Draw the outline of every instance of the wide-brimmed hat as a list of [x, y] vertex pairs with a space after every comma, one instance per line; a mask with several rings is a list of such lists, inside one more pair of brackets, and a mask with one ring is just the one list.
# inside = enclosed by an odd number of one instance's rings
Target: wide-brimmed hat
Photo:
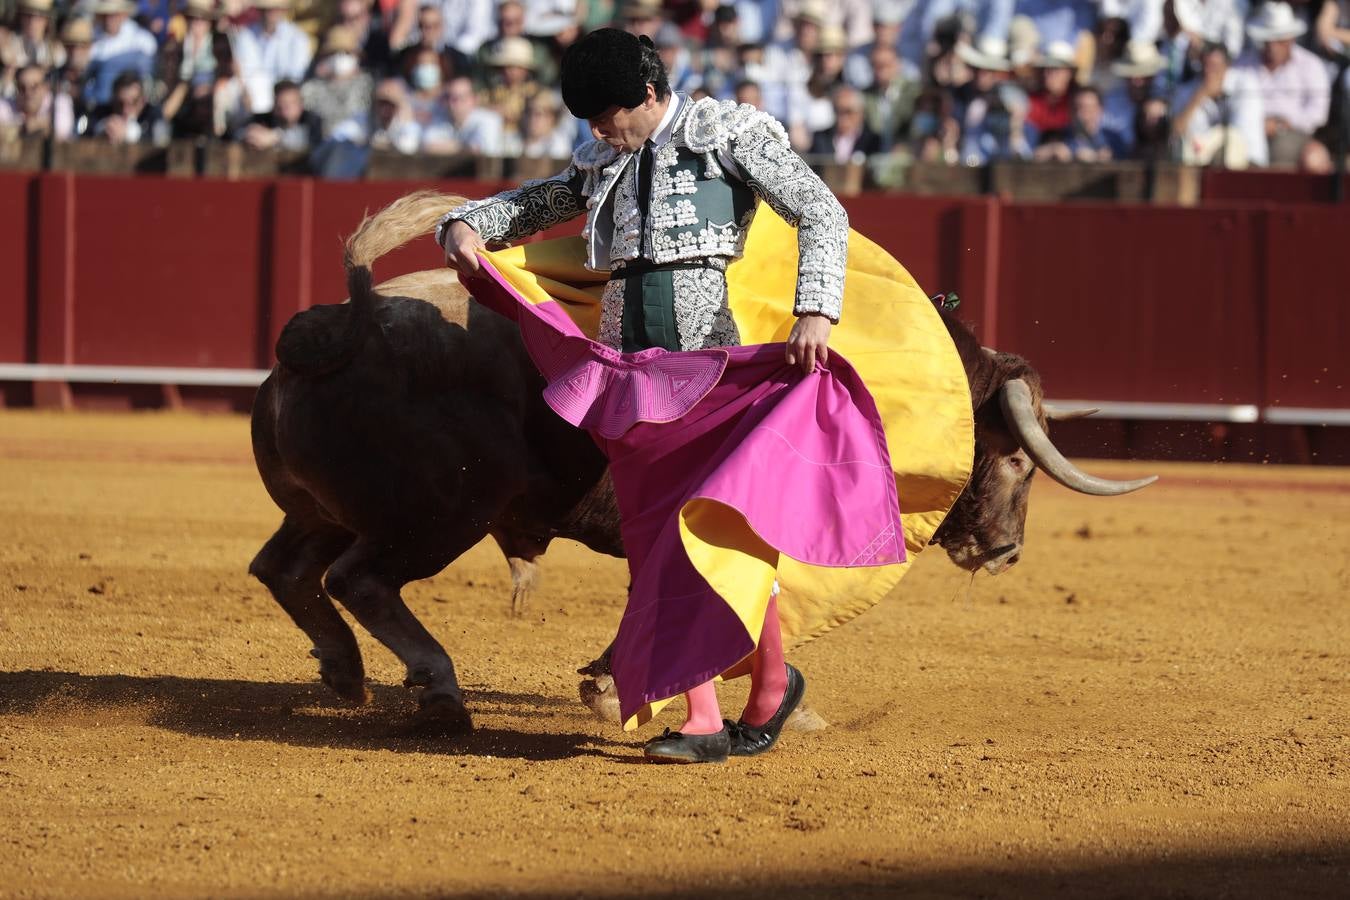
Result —
[[91, 44], [93, 39], [93, 26], [87, 18], [71, 18], [63, 26], [59, 35], [59, 40], [64, 44], [84, 45]]
[[17, 7], [17, 12], [48, 17], [53, 16], [53, 4], [52, 0], [19, 0]]
[[1121, 58], [1110, 66], [1111, 73], [1122, 78], [1151, 77], [1166, 67], [1166, 62], [1154, 44], [1147, 41], [1131, 41], [1127, 45]]
[[486, 61], [488, 65], [496, 67], [520, 67], [531, 69], [535, 68], [535, 56], [533, 47], [528, 39], [518, 36], [508, 36], [497, 41], [487, 56]]
[[662, 14], [662, 5], [661, 0], [626, 0], [620, 7], [619, 18], [626, 20], [631, 19], [642, 19], [659, 18]]
[[827, 8], [824, 0], [803, 0], [792, 20], [804, 20], [823, 26], [827, 17]]
[[138, 10], [138, 4], [132, 0], [99, 0], [95, 4], [92, 11], [93, 15], [115, 15], [119, 14], [134, 15]]
[[1038, 68], [1066, 68], [1071, 69], [1076, 68], [1075, 56], [1073, 47], [1065, 41], [1053, 41], [1044, 48], [1034, 65]]
[[1000, 38], [985, 36], [978, 39], [975, 45], [959, 42], [956, 47], [956, 54], [964, 62], [973, 68], [994, 71], [1005, 72], [1011, 69], [1006, 41]]
[[1262, 6], [1258, 13], [1249, 21], [1246, 31], [1253, 41], [1260, 43], [1297, 38], [1303, 35], [1307, 30], [1306, 24], [1295, 15], [1290, 4], [1283, 2], [1268, 2]]
[[821, 29], [815, 52], [819, 54], [832, 53], [844, 53], [848, 49], [846, 33], [842, 27], [831, 25]]
[[324, 36], [320, 51], [321, 55], [344, 53], [357, 54], [360, 50], [360, 44], [357, 36], [353, 29], [344, 25], [334, 25], [328, 29]]
[[222, 13], [216, 8], [215, 0], [184, 0], [181, 11], [185, 17], [213, 20], [218, 19]]

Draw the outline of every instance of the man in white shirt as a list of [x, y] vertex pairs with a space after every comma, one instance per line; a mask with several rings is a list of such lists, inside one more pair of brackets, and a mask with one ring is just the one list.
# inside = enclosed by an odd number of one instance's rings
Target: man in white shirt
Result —
[[311, 39], [290, 20], [290, 0], [254, 0], [253, 5], [261, 14], [259, 21], [247, 29], [235, 32], [233, 41], [236, 59], [248, 90], [254, 113], [270, 112], [276, 82], [283, 80], [303, 83], [312, 58], [313, 51]]
[[441, 120], [427, 127], [423, 133], [421, 148], [423, 152], [443, 154], [466, 152], [484, 156], [501, 156], [503, 127], [501, 116], [492, 110], [480, 107], [472, 81], [466, 75], [451, 79], [445, 89], [445, 100], [448, 114]]
[[1264, 106], [1264, 122], [1272, 166], [1295, 166], [1324, 174], [1331, 171], [1331, 157], [1326, 147], [1313, 138], [1313, 133], [1327, 122], [1330, 106], [1330, 79], [1325, 65], [1314, 53], [1294, 43], [1308, 29], [1286, 2], [1266, 3], [1248, 25], [1248, 33], [1253, 42], [1252, 48], [1235, 64], [1236, 68], [1248, 73], [1258, 86]]
[[89, 76], [90, 80], [89, 95], [94, 105], [111, 102], [113, 82], [125, 71], [135, 71], [142, 82], [148, 79], [158, 49], [155, 37], [129, 18], [138, 10], [134, 0], [99, 0], [94, 9], [97, 28], [90, 51]]
[[1202, 76], [1179, 89], [1173, 105], [1173, 135], [1181, 141], [1182, 161], [1193, 164], [1207, 165], [1217, 161], [1230, 168], [1244, 168], [1249, 165], [1263, 167], [1269, 163], [1264, 107], [1259, 87], [1251, 73], [1231, 66], [1226, 45], [1211, 42], [1201, 51]]

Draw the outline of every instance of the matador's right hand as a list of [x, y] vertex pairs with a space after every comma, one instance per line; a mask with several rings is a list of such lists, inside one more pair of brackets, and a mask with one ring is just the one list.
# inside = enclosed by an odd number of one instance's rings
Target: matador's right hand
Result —
[[447, 265], [465, 275], [477, 275], [480, 269], [478, 254], [486, 250], [486, 244], [475, 230], [464, 221], [452, 221], [444, 231], [444, 246]]

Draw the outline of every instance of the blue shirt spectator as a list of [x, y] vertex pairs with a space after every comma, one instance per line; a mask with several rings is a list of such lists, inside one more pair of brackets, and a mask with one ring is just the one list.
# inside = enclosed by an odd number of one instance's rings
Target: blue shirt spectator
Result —
[[130, 16], [138, 10], [134, 0], [100, 0], [94, 8], [97, 27], [90, 52], [89, 77], [89, 100], [97, 106], [111, 102], [114, 82], [123, 72], [133, 71], [143, 83], [150, 77], [158, 46], [154, 36], [131, 20]]

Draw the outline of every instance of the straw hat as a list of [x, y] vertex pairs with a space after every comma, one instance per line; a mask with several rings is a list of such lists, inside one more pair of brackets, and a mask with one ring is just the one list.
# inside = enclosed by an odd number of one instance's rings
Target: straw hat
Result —
[[800, 5], [795, 16], [793, 17], [794, 21], [802, 20], [814, 23], [819, 26], [824, 26], [827, 14], [826, 4], [821, 0], [805, 0]]
[[847, 37], [842, 27], [830, 25], [825, 27], [821, 30], [816, 49], [816, 54], [837, 53], [844, 53], [847, 49]]
[[93, 39], [93, 27], [87, 18], [72, 18], [66, 22], [60, 33], [59, 38], [63, 44], [82, 45], [91, 44]]
[[17, 12], [21, 14], [27, 14], [43, 16], [50, 18], [53, 14], [53, 4], [52, 0], [19, 0], [17, 7]]
[[184, 0], [181, 12], [186, 17], [211, 20], [218, 19], [221, 14], [215, 5], [215, 0]]
[[1039, 68], [1048, 69], [1066, 68], [1071, 69], [1076, 68], [1075, 55], [1071, 45], [1063, 41], [1053, 41], [1043, 50], [1040, 57], [1034, 65]]
[[353, 30], [347, 26], [341, 25], [333, 25], [325, 34], [320, 51], [321, 55], [327, 55], [337, 53], [359, 53], [360, 49], [358, 38]]
[[115, 15], [120, 14], [133, 15], [138, 11], [138, 7], [134, 0], [99, 0], [95, 4], [92, 11], [94, 15]]
[[520, 67], [531, 69], [535, 68], [535, 57], [533, 47], [527, 38], [516, 36], [501, 38], [492, 49], [486, 60], [488, 65], [496, 67]]
[[1132, 41], [1127, 44], [1122, 58], [1110, 66], [1110, 71], [1115, 75], [1122, 78], [1151, 77], [1163, 69], [1167, 63], [1153, 43], [1145, 41]]
[[1260, 10], [1248, 23], [1247, 32], [1253, 41], [1259, 43], [1298, 38], [1306, 32], [1307, 26], [1303, 21], [1296, 17], [1290, 5], [1284, 2], [1268, 2], [1262, 6]]
[[994, 71], [1005, 72], [1011, 69], [1006, 41], [1000, 38], [984, 36], [978, 39], [975, 45], [959, 43], [956, 48], [956, 54], [964, 62], [973, 68]]

